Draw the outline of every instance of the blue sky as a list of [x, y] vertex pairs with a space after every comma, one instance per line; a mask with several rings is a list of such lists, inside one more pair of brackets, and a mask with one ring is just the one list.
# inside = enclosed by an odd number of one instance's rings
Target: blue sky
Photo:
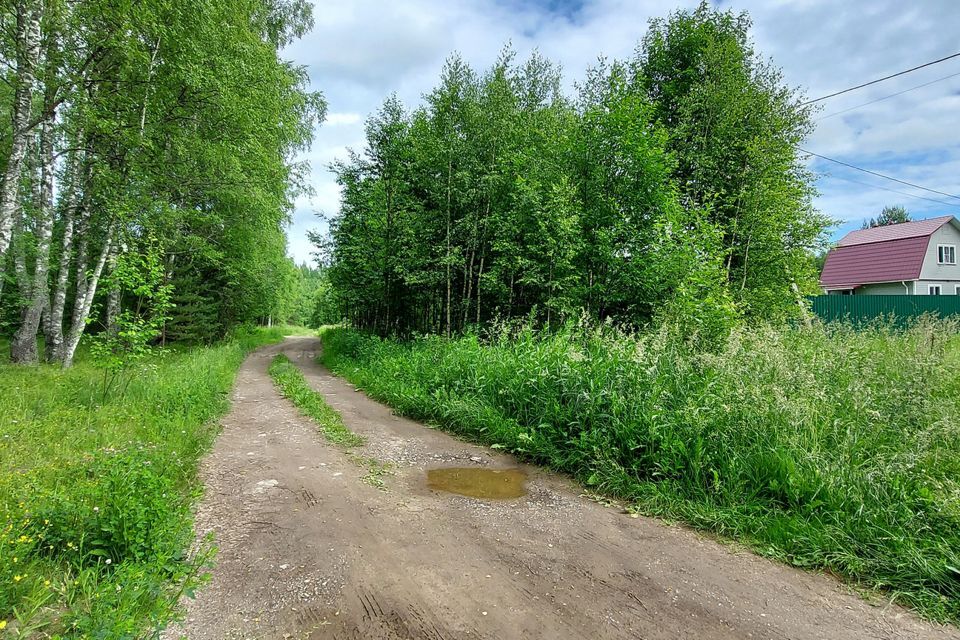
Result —
[[[327, 121], [317, 129], [313, 148], [302, 158], [311, 162], [314, 197], [298, 199], [289, 233], [290, 254], [299, 261], [308, 260], [311, 249], [304, 231], [322, 227], [317, 212], [335, 213], [340, 193], [326, 165], [363, 144], [363, 121], [393, 91], [411, 107], [435, 84], [446, 56], [457, 50], [478, 70], [490, 65], [504, 44], [510, 42], [522, 58], [535, 49], [562, 65], [569, 87], [601, 56], [620, 58], [629, 56], [644, 35], [649, 18], [665, 16], [672, 8], [696, 6], [696, 2], [666, 2], [650, 0], [344, 0], [315, 3], [315, 30], [285, 51], [285, 56], [308, 68], [314, 88], [323, 92], [330, 105]], [[749, 11], [754, 23], [752, 34], [757, 50], [783, 70], [784, 80], [814, 98], [959, 51], [960, 5], [956, 0], [924, 0], [907, 4], [896, 0], [751, 0], [721, 3], [724, 8]], [[959, 58], [822, 102], [815, 131], [803, 146], [811, 151], [947, 193], [960, 195], [960, 62]], [[884, 205], [904, 205], [915, 218], [960, 213], [960, 200], [928, 193], [813, 158], [809, 167], [818, 174], [816, 208], [841, 222], [834, 231], [835, 238], [877, 214]]]

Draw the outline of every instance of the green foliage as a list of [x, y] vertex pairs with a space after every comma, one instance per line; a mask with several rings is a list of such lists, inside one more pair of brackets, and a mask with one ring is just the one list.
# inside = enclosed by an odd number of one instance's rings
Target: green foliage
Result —
[[273, 359], [269, 368], [269, 373], [283, 396], [289, 399], [305, 414], [315, 420], [321, 432], [328, 441], [343, 447], [355, 447], [365, 444], [365, 439], [349, 430], [344, 424], [339, 413], [328, 405], [321, 394], [310, 388], [299, 369], [284, 355], [280, 354]]
[[[5, 35], [0, 38], [0, 58], [11, 53], [18, 15], [35, 6], [41, 13], [43, 52], [36, 92], [56, 101], [48, 110], [56, 144], [46, 158], [32, 158], [21, 179], [20, 208], [26, 217], [17, 235], [17, 248], [31, 256], [26, 265], [28, 273], [43, 253], [52, 255], [51, 289], [66, 270], [67, 309], [75, 308], [82, 287], [73, 274], [91, 273], [108, 238], [124, 238], [126, 253], [156, 249], [175, 308], [164, 330], [166, 339], [211, 343], [242, 323], [292, 320], [297, 294], [297, 269], [286, 255], [285, 227], [295, 198], [308, 190], [306, 165], [293, 159], [308, 146], [314, 129], [327, 108], [321, 94], [309, 90], [307, 71], [281, 58], [281, 49], [312, 26], [311, 4], [302, 0], [251, 0], [242, 2], [172, 3], [161, 0], [121, 3], [106, 0], [37, 2], [30, 0], [4, 12]], [[65, 157], [54, 204], [44, 219], [35, 197], [43, 160], [53, 172], [56, 156]], [[20, 65], [0, 68], [0, 97], [10, 100], [9, 88], [15, 86]], [[29, 229], [43, 227], [42, 221], [52, 222], [45, 247]], [[4, 302], [19, 308], [16, 286], [4, 288]], [[0, 256], [0, 279], [16, 280], [3, 268], [11, 255]], [[7, 136], [0, 135], [0, 167], [6, 163]], [[42, 101], [37, 98], [30, 119], [40, 123]], [[32, 149], [42, 127], [36, 126], [26, 133]], [[164, 316], [159, 308], [146, 313], [134, 313], [142, 318]], [[10, 115], [9, 102], [0, 101], [0, 113]], [[0, 322], [8, 321], [6, 303]], [[137, 327], [138, 335], [153, 328]]]
[[923, 322], [903, 332], [882, 326], [857, 331], [845, 326], [736, 329], [710, 353], [667, 328], [634, 336], [609, 328], [568, 327], [551, 335], [524, 328], [453, 340], [427, 337], [403, 344], [342, 328], [324, 331], [323, 363], [405, 415], [433, 422], [456, 433], [573, 475], [592, 489], [632, 501], [638, 511], [671, 517], [746, 543], [761, 553], [801, 567], [824, 567], [862, 585], [883, 590], [935, 620], [960, 621], [960, 588], [955, 569], [960, 561], [960, 386], [960, 345], [955, 322]]
[[812, 209], [813, 182], [795, 150], [812, 129], [810, 106], [800, 106], [797, 91], [785, 85], [781, 72], [756, 53], [748, 36], [751, 24], [748, 14], [717, 10], [704, 0], [695, 10], [679, 10], [665, 19], [653, 20], [635, 59], [631, 61], [632, 82], [642, 88], [654, 109], [657, 121], [669, 131], [667, 147], [678, 160], [672, 174], [685, 205], [706, 208], [721, 234], [726, 285], [736, 304], [748, 315], [769, 319], [796, 314], [798, 295], [815, 293], [818, 285], [813, 255], [822, 246], [828, 219]]
[[499, 319], [524, 317], [553, 328], [581, 315], [638, 327], [654, 321], [668, 322], [683, 334], [720, 339], [741, 318], [781, 319], [797, 315], [802, 297], [818, 288], [813, 252], [822, 245], [827, 219], [811, 210], [812, 182], [794, 148], [810, 130], [810, 114], [775, 69], [758, 58], [748, 38], [749, 19], [704, 5], [654, 21], [633, 60], [600, 64], [589, 71], [574, 100], [564, 96], [558, 67], [537, 55], [520, 64], [509, 49], [482, 75], [453, 55], [423, 105], [410, 113], [392, 96], [368, 122], [366, 148], [334, 166], [342, 191], [342, 207], [331, 223], [330, 281], [342, 315], [356, 326], [385, 335], [452, 334]]
[[156, 349], [154, 345], [168, 319], [167, 314], [173, 305], [171, 298], [173, 287], [167, 280], [160, 252], [155, 242], [148, 242], [147, 246], [139, 251], [125, 252], [119, 256], [108, 281], [109, 287], [127, 293], [133, 300], [128, 304], [128, 308], [121, 311], [104, 332], [92, 338], [90, 352], [94, 365], [104, 370], [102, 398], [106, 399], [108, 394], [115, 392], [122, 397], [132, 377], [134, 365], [154, 353]]
[[885, 206], [876, 219], [871, 218], [863, 223], [861, 229], [865, 229], [895, 224], [899, 224], [911, 221], [908, 211], [902, 206], [897, 205], [895, 206]]
[[75, 367], [64, 371], [48, 366], [29, 368], [0, 364], [0, 385], [6, 392], [0, 395], [0, 570], [0, 619], [26, 637], [142, 637], [173, 619], [178, 596], [200, 584], [211, 550], [208, 546], [194, 553], [191, 505], [199, 490], [196, 480], [197, 465], [218, 431], [213, 421], [227, 409], [226, 397], [243, 357], [251, 348], [283, 338], [283, 328], [266, 331], [241, 330], [222, 345], [178, 353], [167, 352], [143, 358], [148, 365], [129, 381], [126, 394], [103, 397], [100, 372], [82, 352]]

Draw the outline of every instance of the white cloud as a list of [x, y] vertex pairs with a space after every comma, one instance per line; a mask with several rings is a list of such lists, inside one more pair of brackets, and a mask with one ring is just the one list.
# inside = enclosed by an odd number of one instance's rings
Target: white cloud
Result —
[[332, 112], [327, 114], [322, 126], [327, 127], [356, 124], [362, 121], [363, 117], [361, 114], [349, 112]]
[[[331, 112], [316, 133], [314, 147], [305, 157], [312, 162], [312, 177], [318, 196], [298, 203], [290, 233], [290, 252], [299, 260], [308, 259], [309, 247], [302, 234], [317, 223], [310, 211], [335, 212], [338, 202], [336, 183], [326, 166], [350, 147], [358, 149], [363, 145], [363, 121], [392, 91], [412, 106], [435, 84], [446, 57], [456, 50], [478, 70], [490, 66], [504, 44], [511, 41], [521, 59], [535, 48], [563, 66], [568, 87], [601, 55], [613, 58], [629, 57], [646, 31], [648, 18], [665, 16], [672, 8], [696, 6], [695, 0], [666, 4], [657, 0], [586, 0], [579, 2], [500, 0], [392, 0], [351, 0], [315, 4], [316, 29], [284, 53], [309, 69], [314, 86], [326, 95]], [[834, 0], [748, 0], [718, 5], [751, 12], [756, 49], [783, 70], [784, 80], [813, 98], [953, 53], [960, 28], [960, 6], [953, 0], [934, 0], [906, 5], [898, 0], [860, 0], [838, 3]], [[819, 121], [806, 149], [950, 193], [960, 193], [960, 127], [956, 126], [960, 97], [960, 76]], [[821, 193], [815, 204], [828, 215], [857, 224], [886, 204], [902, 204], [918, 216], [960, 212], [960, 208], [883, 191], [880, 187], [951, 202], [949, 198], [928, 194], [819, 160], [810, 165], [818, 172], [831, 173], [817, 182]], [[821, 116], [853, 107], [960, 71], [958, 59], [821, 102]]]

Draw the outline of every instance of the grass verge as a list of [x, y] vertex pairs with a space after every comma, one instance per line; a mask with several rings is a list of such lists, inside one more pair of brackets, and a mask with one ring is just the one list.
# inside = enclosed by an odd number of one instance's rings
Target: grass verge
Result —
[[282, 339], [286, 328], [237, 331], [223, 344], [180, 351], [171, 350], [140, 365], [123, 395], [101, 396], [102, 371], [90, 365], [81, 349], [75, 367], [65, 370], [50, 366], [22, 367], [0, 364], [0, 523], [0, 626], [4, 637], [55, 637], [123, 638], [146, 637], [175, 617], [178, 597], [201, 583], [206, 553], [189, 554], [194, 538], [191, 507], [200, 492], [196, 466], [218, 432], [215, 420], [228, 409], [227, 397], [242, 359], [252, 348]]
[[283, 354], [279, 354], [272, 361], [269, 368], [269, 373], [283, 396], [289, 399], [306, 415], [312, 418], [325, 438], [332, 443], [342, 447], [357, 447], [365, 444], [365, 439], [349, 430], [344, 424], [339, 413], [326, 403], [322, 395], [309, 387], [301, 371]]
[[827, 569], [915, 608], [927, 618], [956, 623], [960, 620], [960, 354], [955, 322], [930, 322], [902, 331], [877, 326], [858, 331], [840, 325], [808, 329], [760, 327], [736, 331], [720, 350], [705, 353], [663, 331], [633, 337], [610, 329], [573, 328], [546, 336], [527, 330], [453, 340], [426, 338], [400, 344], [342, 328], [324, 331], [322, 363], [399, 412], [575, 476], [592, 491], [624, 499], [644, 513], [673, 518], [746, 544], [762, 554], [801, 567]]

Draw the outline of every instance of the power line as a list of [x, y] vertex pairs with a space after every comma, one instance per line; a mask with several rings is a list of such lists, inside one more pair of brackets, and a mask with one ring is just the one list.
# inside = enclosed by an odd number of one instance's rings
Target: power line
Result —
[[795, 147], [801, 152], [831, 162], [850, 168], [908, 186], [925, 191], [955, 199], [960, 200], [960, 196], [928, 188], [867, 169], [862, 168], [845, 162], [828, 157], [808, 151], [799, 147]]
[[905, 192], [877, 185], [830, 173], [825, 173], [824, 176], [826, 177], [838, 179], [857, 184], [894, 193], [911, 198], [923, 200], [939, 204], [950, 207], [956, 207], [956, 203], [950, 203]]
[[940, 82], [960, 75], [960, 72], [957, 72], [901, 91], [873, 100], [845, 109], [825, 115], [815, 119], [815, 121], [820, 121], [882, 101]]
[[803, 106], [814, 103], [868, 86], [924, 68], [955, 58], [960, 57], [960, 51], [951, 55], [899, 72], [861, 84], [810, 100], [801, 103], [797, 106]]

